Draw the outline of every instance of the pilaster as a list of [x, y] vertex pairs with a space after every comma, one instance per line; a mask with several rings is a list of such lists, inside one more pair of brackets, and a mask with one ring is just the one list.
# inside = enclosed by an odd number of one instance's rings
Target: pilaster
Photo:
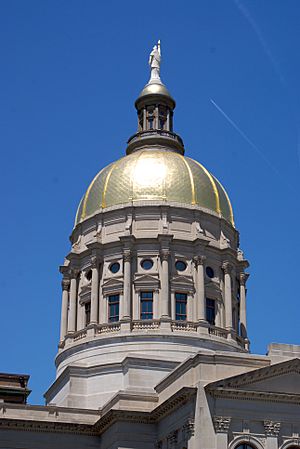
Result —
[[216, 449], [227, 449], [228, 447], [228, 434], [231, 422], [231, 417], [215, 416], [213, 418], [213, 422], [216, 434]]
[[266, 420], [265, 419], [264, 424], [266, 439], [266, 449], [278, 449], [278, 438], [281, 426], [281, 423], [279, 422], [274, 421], [270, 420]]

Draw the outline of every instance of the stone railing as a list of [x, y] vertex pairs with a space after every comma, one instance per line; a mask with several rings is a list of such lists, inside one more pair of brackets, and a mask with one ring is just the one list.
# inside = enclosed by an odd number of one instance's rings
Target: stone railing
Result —
[[[247, 338], [244, 338], [238, 335], [233, 331], [229, 331], [223, 328], [212, 325], [202, 325], [198, 322], [186, 321], [169, 321], [164, 324], [170, 323], [163, 328], [164, 334], [166, 331], [178, 333], [181, 332], [193, 334], [198, 333], [205, 338], [205, 335], [225, 339], [235, 340], [238, 345], [246, 350], [249, 350], [249, 342]], [[64, 341], [60, 342], [59, 347], [61, 349], [70, 344], [79, 342], [86, 338], [90, 339], [102, 335], [119, 333], [122, 329], [122, 322], [114, 322], [112, 323], [108, 323], [93, 325], [89, 325], [88, 327], [67, 335]], [[129, 329], [125, 332], [142, 332], [161, 331], [161, 319], [153, 319], [151, 320], [135, 320], [131, 321]]]
[[138, 320], [132, 321], [131, 329], [134, 330], [144, 330], [151, 329], [149, 330], [159, 329], [160, 325], [160, 320], [156, 319], [158, 320]]
[[196, 332], [197, 332], [197, 324], [193, 322], [185, 321], [172, 321], [171, 326], [172, 331], [186, 331], [191, 332], [189, 331]]
[[98, 325], [96, 329], [96, 334], [103, 334], [107, 333], [116, 332], [120, 331], [120, 322], [113, 322], [115, 323], [110, 323]]
[[226, 329], [214, 326], [210, 326], [208, 329], [208, 333], [211, 335], [212, 335], [219, 337], [224, 338], [226, 339], [228, 335], [228, 331]]
[[72, 336], [74, 342], [82, 339], [86, 337], [87, 335], [87, 330], [86, 328], [75, 332]]

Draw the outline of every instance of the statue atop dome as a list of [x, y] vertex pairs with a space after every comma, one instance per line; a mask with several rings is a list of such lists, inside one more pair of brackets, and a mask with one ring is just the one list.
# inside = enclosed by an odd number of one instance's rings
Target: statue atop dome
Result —
[[154, 45], [149, 57], [149, 65], [151, 69], [150, 82], [156, 80], [160, 80], [160, 74], [161, 54], [161, 50], [160, 41], [159, 39], [157, 45]]

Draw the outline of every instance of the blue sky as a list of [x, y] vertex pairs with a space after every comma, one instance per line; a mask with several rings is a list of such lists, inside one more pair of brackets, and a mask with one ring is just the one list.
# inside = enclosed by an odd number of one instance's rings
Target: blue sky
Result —
[[1, 268], [0, 287], [2, 318], [1, 371], [31, 374], [31, 403], [43, 403], [42, 394], [55, 378], [54, 359], [58, 343], [61, 291], [58, 267], [69, 250], [69, 239], [78, 203], [89, 183], [100, 168], [124, 154], [127, 138], [136, 131], [135, 99], [148, 78], [147, 56], [157, 38], [161, 38], [163, 55], [162, 77], [177, 102], [175, 114], [175, 131], [183, 137], [187, 155], [200, 161], [225, 185], [232, 202], [242, 247], [251, 264], [248, 285], [248, 318], [252, 352], [265, 354], [268, 342], [299, 343], [299, 265], [300, 73], [299, 45], [300, 39], [300, 5], [298, 0], [241, 0], [163, 1], [154, 5], [150, 2], [112, 0], [108, 2], [75, 0], [1, 1], [0, 8], [0, 127], [2, 212], [1, 217]]

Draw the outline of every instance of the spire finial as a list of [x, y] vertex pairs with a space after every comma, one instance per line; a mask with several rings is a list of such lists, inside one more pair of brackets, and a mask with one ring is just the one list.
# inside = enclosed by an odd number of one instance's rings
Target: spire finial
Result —
[[153, 82], [161, 81], [160, 78], [160, 74], [161, 54], [161, 48], [160, 41], [159, 39], [157, 45], [154, 45], [149, 57], [149, 65], [151, 70], [149, 83], [155, 81]]

